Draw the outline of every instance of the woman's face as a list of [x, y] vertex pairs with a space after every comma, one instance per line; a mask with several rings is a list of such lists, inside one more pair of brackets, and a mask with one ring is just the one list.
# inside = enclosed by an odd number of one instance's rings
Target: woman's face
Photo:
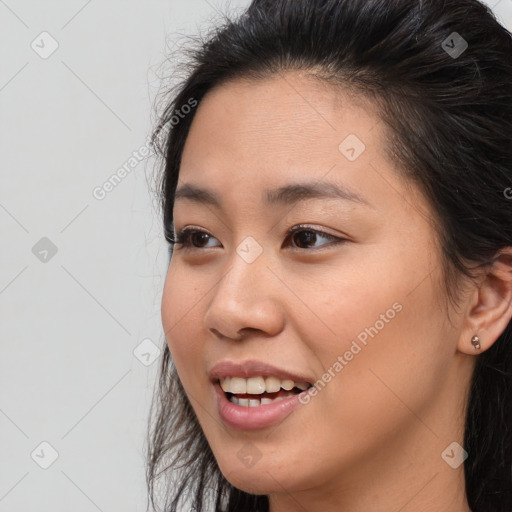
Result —
[[[257, 81], [232, 81], [213, 90], [199, 105], [184, 150], [174, 210], [175, 234], [188, 227], [200, 232], [188, 236], [187, 244], [175, 248], [168, 271], [162, 302], [162, 316], [166, 337], [181, 380], [223, 474], [234, 486], [255, 494], [312, 492], [316, 489], [349, 489], [363, 479], [398, 479], [387, 471], [430, 465], [441, 471], [454, 471], [442, 460], [441, 452], [455, 440], [450, 436], [462, 406], [461, 396], [469, 375], [456, 349], [461, 319], [452, 311], [450, 324], [440, 295], [441, 266], [428, 204], [413, 186], [408, 187], [385, 156], [384, 127], [371, 105], [295, 72], [281, 76]], [[309, 391], [285, 390], [292, 385], [315, 385]], [[410, 478], [411, 471], [403, 473], [401, 485]], [[287, 232], [304, 224], [294, 235]]]

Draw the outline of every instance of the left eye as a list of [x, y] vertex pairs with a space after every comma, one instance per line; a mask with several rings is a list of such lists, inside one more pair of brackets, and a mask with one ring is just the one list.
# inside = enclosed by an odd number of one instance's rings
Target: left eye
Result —
[[308, 246], [313, 245], [323, 238], [324, 239], [329, 241], [325, 243], [319, 245], [321, 246], [325, 245], [329, 242], [338, 241], [343, 241], [339, 238], [328, 234], [321, 231], [310, 229], [312, 228], [303, 228], [299, 227], [293, 229], [289, 231], [287, 238], [289, 238], [295, 243], [295, 247], [300, 249], [304, 249]]
[[[297, 226], [288, 231], [283, 246], [286, 246], [288, 240], [292, 240], [292, 250], [305, 249], [322, 247], [330, 242], [337, 243], [345, 242], [346, 240], [309, 227]], [[203, 230], [189, 227], [185, 228], [176, 235], [171, 233], [166, 236], [167, 240], [171, 246], [177, 245], [181, 245], [183, 249], [198, 249], [215, 247], [215, 244], [208, 245], [211, 240], [217, 240], [211, 234]], [[316, 245], [322, 239], [327, 240], [327, 242]]]

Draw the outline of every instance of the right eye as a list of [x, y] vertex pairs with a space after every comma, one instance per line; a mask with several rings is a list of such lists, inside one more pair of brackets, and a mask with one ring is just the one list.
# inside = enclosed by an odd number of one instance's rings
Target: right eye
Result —
[[215, 247], [215, 245], [208, 245], [208, 242], [215, 239], [211, 234], [203, 230], [190, 227], [182, 229], [178, 234], [171, 233], [167, 238], [167, 240], [173, 248], [177, 245], [181, 246], [180, 250], [185, 250], [206, 248]]

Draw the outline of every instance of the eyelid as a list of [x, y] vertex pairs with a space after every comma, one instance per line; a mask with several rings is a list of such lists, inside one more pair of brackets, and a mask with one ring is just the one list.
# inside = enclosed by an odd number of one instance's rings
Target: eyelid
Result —
[[298, 231], [304, 231], [308, 230], [317, 233], [321, 234], [323, 236], [333, 239], [343, 239], [343, 237], [338, 236], [328, 232], [323, 229], [319, 229], [319, 228], [312, 225], [306, 224], [299, 224], [289, 229], [286, 234], [287, 237], [293, 234]]

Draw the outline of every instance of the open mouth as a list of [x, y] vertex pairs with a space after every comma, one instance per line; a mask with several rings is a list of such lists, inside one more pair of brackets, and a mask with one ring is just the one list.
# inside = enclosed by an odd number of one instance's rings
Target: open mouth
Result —
[[284, 400], [289, 397], [297, 395], [310, 388], [312, 384], [305, 382], [295, 382], [291, 380], [282, 380], [276, 377], [271, 376], [265, 377], [262, 376], [258, 377], [252, 377], [247, 379], [238, 377], [228, 377], [220, 379], [219, 383], [227, 398], [233, 404], [245, 407], [257, 407], [270, 404]]

